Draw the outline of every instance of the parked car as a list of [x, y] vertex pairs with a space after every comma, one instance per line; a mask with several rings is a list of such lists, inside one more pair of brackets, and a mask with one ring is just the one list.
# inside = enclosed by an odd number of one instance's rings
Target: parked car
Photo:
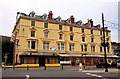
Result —
[[118, 61], [115, 61], [111, 63], [111, 67], [120, 67], [120, 60], [116, 60]]
[[120, 68], [120, 60], [118, 60], [117, 63], [117, 67]]
[[[105, 68], [106, 67], [105, 62], [99, 62], [96, 64], [96, 68]], [[110, 68], [111, 66], [111, 65], [107, 63], [107, 67]]]

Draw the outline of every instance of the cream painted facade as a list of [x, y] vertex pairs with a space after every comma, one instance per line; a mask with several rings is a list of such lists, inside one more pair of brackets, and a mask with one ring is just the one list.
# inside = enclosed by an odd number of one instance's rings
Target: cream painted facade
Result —
[[[20, 15], [13, 30], [13, 38], [15, 41], [15, 62], [18, 63], [23, 63], [20, 57], [20, 55], [26, 55], [26, 59], [24, 59], [24, 62], [28, 63], [27, 60], [27, 55], [30, 55], [31, 52], [32, 54], [37, 56], [36, 62], [39, 63], [40, 57], [39, 59], [39, 55], [36, 54], [39, 53], [50, 53], [54, 52], [61, 56], [66, 55], [70, 56], [74, 55], [79, 58], [84, 55], [86, 55], [86, 57], [88, 57], [92, 58], [92, 56], [95, 57], [99, 57], [103, 55], [104, 55], [104, 50], [102, 46], [101, 45], [103, 34], [101, 35], [102, 30], [100, 27], [88, 26], [84, 24], [82, 24], [80, 25], [73, 21], [72, 23], [72, 18], [70, 16], [70, 22], [66, 20], [62, 20], [58, 21], [56, 20], [60, 18], [53, 19], [55, 18], [50, 17], [50, 12], [46, 20], [41, 17], [38, 18], [35, 14], [34, 14], [33, 18], [32, 16], [25, 16], [21, 14]], [[109, 44], [109, 50], [108, 48], [106, 49], [107, 53], [107, 55], [113, 55], [112, 49], [111, 46], [111, 35], [109, 30], [105, 30], [106, 39]], [[29, 63], [33, 61], [34, 64], [34, 57], [33, 59], [31, 55], [31, 58], [28, 59]], [[45, 23], [48, 23], [48, 28], [45, 28]], [[33, 36], [31, 35], [31, 31], [34, 31]], [[82, 42], [82, 37], [84, 38], [83, 40], [85, 39], [85, 41], [83, 41]], [[82, 33], [82, 29], [84, 29], [84, 33]], [[93, 34], [91, 34], [91, 29], [93, 32]], [[32, 20], [33, 22], [33, 26], [31, 26], [32, 24]], [[91, 41], [92, 39], [93, 37], [93, 42]], [[72, 39], [72, 38], [73, 36], [73, 40], [69, 40]], [[107, 33], [109, 34], [106, 35], [106, 32]], [[61, 37], [60, 39], [60, 35], [61, 33]], [[85, 46], [86, 44], [86, 48], [85, 50]], [[101, 49], [100, 47], [102, 47], [102, 51]], [[51, 49], [55, 48], [54, 49], [54, 50]], [[63, 26], [59, 26], [60, 25], [61, 25]], [[46, 37], [45, 35], [46, 32]], [[43, 44], [46, 43], [48, 44]], [[91, 19], [90, 21], [92, 21]], [[60, 28], [62, 27], [62, 29]], [[70, 30], [71, 28], [71, 32]], [[48, 38], [47, 36], [48, 34]], [[71, 35], [71, 38], [70, 37]], [[100, 56], [97, 56], [98, 55]]]

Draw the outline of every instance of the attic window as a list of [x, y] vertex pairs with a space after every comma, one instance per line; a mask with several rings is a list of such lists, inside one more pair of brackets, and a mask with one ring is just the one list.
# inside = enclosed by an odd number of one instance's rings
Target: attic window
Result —
[[69, 18], [65, 21], [70, 24], [71, 22]]
[[45, 15], [42, 15], [42, 18], [45, 20], [47, 20], [47, 14], [43, 14]]
[[36, 14], [33, 10], [32, 13], [31, 11], [29, 15], [32, 17], [35, 17], [35, 13]]
[[59, 22], [61, 21], [61, 17], [59, 15], [56, 20]]

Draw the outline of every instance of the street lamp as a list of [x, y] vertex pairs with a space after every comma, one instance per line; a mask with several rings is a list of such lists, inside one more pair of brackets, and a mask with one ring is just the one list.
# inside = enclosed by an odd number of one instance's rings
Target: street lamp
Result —
[[104, 22], [104, 16], [102, 12], [102, 18], [103, 30], [103, 43], [100, 44], [104, 47], [104, 53], [105, 65], [105, 72], [108, 72], [107, 63], [107, 61], [106, 51], [106, 47], [108, 47], [109, 43], [107, 42], [105, 42], [105, 35]]
[[5, 59], [5, 65], [4, 65], [6, 69], [6, 66], [8, 55], [6, 52], [4, 57]]
[[[85, 58], [86, 54], [82, 54], [81, 57], [81, 63], [84, 65], [84, 69], [85, 67], [86, 59]], [[84, 57], [84, 61], [82, 63], [82, 57]], [[83, 63], [84, 63], [85, 64], [83, 64]]]

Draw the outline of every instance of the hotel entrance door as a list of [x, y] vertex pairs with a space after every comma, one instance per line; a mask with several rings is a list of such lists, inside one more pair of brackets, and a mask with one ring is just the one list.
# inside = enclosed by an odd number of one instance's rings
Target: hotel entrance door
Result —
[[39, 66], [45, 66], [45, 56], [40, 56], [39, 59]]

